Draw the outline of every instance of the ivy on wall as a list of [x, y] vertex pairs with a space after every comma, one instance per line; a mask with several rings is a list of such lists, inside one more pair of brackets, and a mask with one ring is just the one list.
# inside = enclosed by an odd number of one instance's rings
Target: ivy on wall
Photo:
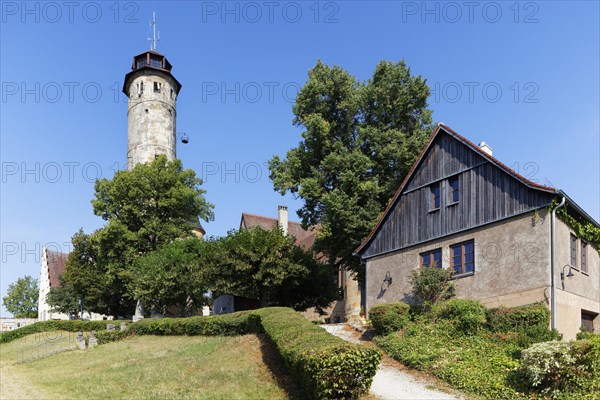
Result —
[[[600, 229], [588, 221], [582, 218], [579, 219], [572, 216], [568, 211], [569, 207], [567, 203], [565, 206], [558, 209], [556, 213], [558, 217], [572, 229], [578, 237], [592, 245], [600, 255]], [[554, 199], [549, 206], [549, 213], [559, 204], [558, 199]]]

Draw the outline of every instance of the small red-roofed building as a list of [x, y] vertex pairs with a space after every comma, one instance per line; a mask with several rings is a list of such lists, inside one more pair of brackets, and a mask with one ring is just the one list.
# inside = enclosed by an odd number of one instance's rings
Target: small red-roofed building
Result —
[[[46, 301], [46, 297], [52, 288], [56, 288], [60, 287], [60, 280], [59, 276], [64, 274], [66, 270], [66, 263], [69, 254], [52, 250], [44, 246], [42, 249], [40, 274], [39, 283], [38, 316], [38, 321], [78, 319], [81, 315], [69, 315], [53, 311]], [[101, 314], [91, 313], [84, 311], [84, 318], [92, 320], [112, 319], [112, 317], [107, 317]]]
[[59, 276], [65, 273], [68, 254], [48, 249], [47, 247], [43, 247], [42, 250], [40, 275], [39, 284], [38, 315], [38, 319], [41, 321], [56, 319], [70, 319], [74, 317], [61, 313], [53, 312], [46, 301], [46, 297], [51, 288], [56, 288], [60, 286]]
[[[358, 283], [349, 272], [342, 268], [331, 278], [336, 281], [340, 290], [341, 298], [333, 302], [327, 309], [323, 310], [324, 314], [320, 314], [314, 307], [302, 313], [311, 320], [321, 320], [333, 323], [346, 321], [358, 317], [360, 310], [360, 293]], [[242, 213], [239, 230], [260, 227], [266, 231], [279, 226], [284, 234], [295, 237], [296, 245], [306, 250], [310, 250], [316, 239], [318, 227], [303, 228], [301, 223], [289, 221], [287, 206], [279, 206], [277, 218], [263, 216], [247, 213]], [[231, 295], [220, 295], [213, 304], [215, 315], [259, 307], [258, 301]], [[325, 259], [323, 254], [315, 254], [316, 259]]]

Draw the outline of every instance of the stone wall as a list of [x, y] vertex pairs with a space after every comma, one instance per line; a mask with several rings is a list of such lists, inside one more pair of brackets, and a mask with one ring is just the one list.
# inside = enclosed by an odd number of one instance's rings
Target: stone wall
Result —
[[[474, 273], [454, 280], [458, 297], [477, 299], [490, 306], [496, 306], [509, 299], [508, 303], [512, 306], [544, 300], [544, 289], [549, 281], [549, 219], [546, 212], [542, 210], [537, 218], [531, 213], [429, 242], [417, 247], [413, 247], [367, 260], [367, 308], [380, 303], [399, 301], [412, 302], [410, 295], [412, 289], [409, 280], [410, 272], [420, 266], [420, 253], [440, 248], [442, 249], [442, 268], [450, 268], [450, 245], [474, 239], [475, 257]], [[393, 283], [389, 286], [384, 280], [388, 271]]]

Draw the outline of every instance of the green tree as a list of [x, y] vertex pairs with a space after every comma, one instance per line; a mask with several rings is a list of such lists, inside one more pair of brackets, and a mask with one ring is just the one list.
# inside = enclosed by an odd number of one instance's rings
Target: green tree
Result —
[[119, 238], [112, 229], [102, 228], [90, 234], [86, 234], [81, 230], [72, 237], [73, 250], [68, 256], [64, 278], [65, 285], [72, 287], [78, 299], [82, 299], [86, 311], [112, 315], [116, 317], [129, 315], [134, 311], [135, 303], [127, 291], [126, 285], [129, 275], [125, 269], [120, 267], [119, 256], [127, 251], [127, 243]]
[[135, 298], [145, 301], [147, 305], [158, 308], [168, 313], [168, 307], [175, 306], [184, 314], [190, 314], [193, 310], [189, 307], [198, 308], [207, 303], [206, 294], [208, 290], [208, 286], [204, 279], [202, 267], [200, 263], [200, 259], [204, 243], [196, 238], [192, 238], [184, 240], [177, 240], [161, 247], [157, 250], [137, 258], [135, 262], [131, 284], [132, 293]]
[[210, 221], [213, 217], [213, 206], [204, 199], [205, 190], [201, 189], [202, 180], [197, 178], [193, 170], [183, 170], [181, 160], [168, 161], [165, 156], [160, 156], [150, 163], [136, 165], [132, 170], [118, 171], [112, 180], [104, 179], [96, 181], [95, 192], [96, 199], [92, 201], [94, 212], [108, 222], [106, 229], [114, 229], [113, 233], [128, 243], [129, 257], [133, 257], [153, 251], [162, 245], [176, 239], [191, 235], [198, 218]]
[[280, 229], [267, 230], [258, 228], [236, 231], [230, 231], [227, 236], [220, 238], [209, 238], [202, 252], [201, 263], [206, 267], [205, 278], [214, 293], [225, 293], [259, 299], [262, 306], [274, 305], [287, 306], [302, 310], [312, 306], [325, 307], [335, 298], [336, 294], [331, 267], [317, 262], [310, 251], [306, 251], [295, 245], [295, 239], [282, 233]]
[[107, 221], [106, 225], [90, 235], [80, 232], [73, 237], [74, 251], [69, 255], [65, 279], [84, 300], [85, 310], [117, 316], [132, 315], [135, 305], [135, 295], [132, 283], [135, 259], [150, 253], [175, 240], [193, 236], [192, 230], [199, 219], [212, 220], [214, 207], [204, 199], [205, 192], [201, 187], [202, 182], [192, 170], [184, 170], [180, 160], [168, 161], [165, 156], [161, 156], [149, 163], [136, 165], [132, 170], [118, 171], [112, 180], [104, 179], [95, 182], [95, 198], [92, 202], [94, 213]]
[[289, 151], [284, 159], [276, 156], [269, 161], [270, 175], [275, 189], [284, 195], [288, 191], [304, 199], [304, 205], [298, 212], [304, 226], [319, 225], [320, 229], [315, 247], [326, 254], [331, 264], [342, 265], [361, 273], [359, 259], [353, 256], [353, 251], [368, 234], [413, 163], [426, 140], [431, 126], [431, 112], [427, 107], [429, 89], [424, 78], [412, 76], [404, 61], [396, 63], [382, 61], [376, 68], [371, 79], [361, 84], [343, 68], [326, 66], [319, 61], [309, 72], [308, 80], [299, 92], [293, 109], [295, 125], [305, 127], [300, 144]]
[[6, 296], [3, 299], [3, 304], [7, 311], [13, 314], [15, 318], [37, 318], [38, 314], [38, 307], [39, 289], [37, 280], [30, 276], [26, 276], [18, 279], [15, 283], [9, 284]]
[[79, 296], [72, 286], [66, 283], [61, 275], [59, 278], [60, 286], [55, 288], [51, 288], [46, 297], [46, 302], [52, 309], [52, 311], [62, 313], [69, 315], [77, 315], [80, 309], [79, 302]]

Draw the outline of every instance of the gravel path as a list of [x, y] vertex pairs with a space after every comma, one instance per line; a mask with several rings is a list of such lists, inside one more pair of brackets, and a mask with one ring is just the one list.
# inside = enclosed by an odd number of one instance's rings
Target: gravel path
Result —
[[[395, 367], [382, 364], [379, 367], [373, 381], [370, 392], [373, 395], [383, 400], [462, 400], [463, 398], [437, 390], [430, 388], [430, 384], [413, 376], [410, 374]], [[328, 332], [350, 342], [358, 344], [363, 344], [359, 338], [359, 334], [352, 328], [346, 324], [321, 325]]]

